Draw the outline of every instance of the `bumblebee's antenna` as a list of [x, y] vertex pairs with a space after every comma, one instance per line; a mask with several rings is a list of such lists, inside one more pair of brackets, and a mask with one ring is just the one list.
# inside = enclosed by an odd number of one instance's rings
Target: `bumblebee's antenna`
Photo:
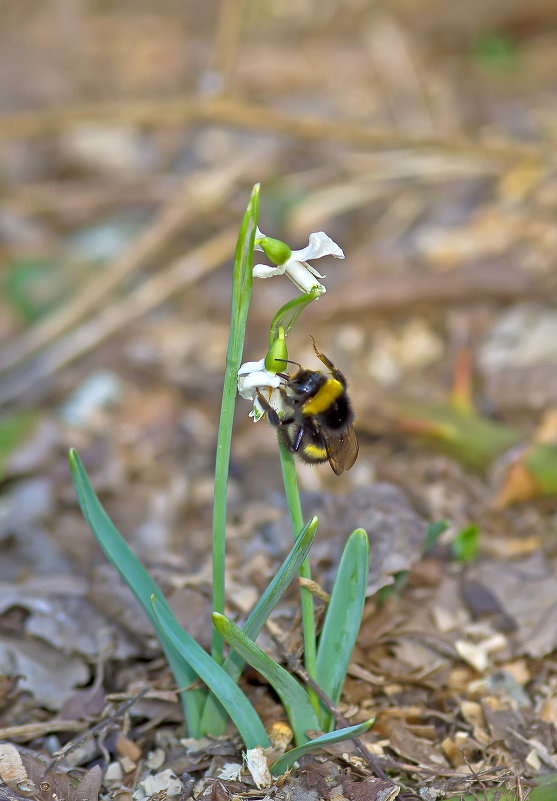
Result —
[[276, 361], [282, 361], [286, 364], [292, 364], [296, 365], [301, 371], [302, 367], [301, 364], [295, 361], [289, 360], [287, 359], [275, 358]]

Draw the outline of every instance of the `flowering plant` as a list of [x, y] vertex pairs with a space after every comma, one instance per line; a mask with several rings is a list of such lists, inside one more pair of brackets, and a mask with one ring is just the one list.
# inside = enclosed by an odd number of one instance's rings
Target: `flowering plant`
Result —
[[[256, 421], [265, 414], [257, 393], [264, 394], [273, 409], [280, 410], [283, 370], [287, 356], [285, 339], [304, 307], [326, 291], [318, 280], [324, 277], [307, 264], [309, 259], [328, 255], [343, 258], [342, 250], [322, 232], [311, 235], [308, 247], [294, 252], [285, 244], [262, 235], [256, 226], [260, 190], [255, 186], [239, 234], [234, 265], [231, 324], [224, 381], [215, 470], [213, 531], [213, 643], [211, 656], [179, 625], [165, 598], [108, 517], [93, 490], [76, 450], [69, 452], [73, 483], [84, 515], [102, 550], [132, 589], [156, 631], [180, 691], [186, 725], [192, 737], [223, 734], [230, 716], [250, 753], [270, 746], [269, 736], [251, 703], [237, 685], [245, 660], [269, 680], [282, 701], [290, 721], [295, 747], [272, 762], [270, 770], [274, 776], [284, 772], [306, 751], [360, 735], [372, 725], [373, 719], [331, 732], [335, 719], [342, 720], [335, 710], [361, 618], [366, 588], [369, 543], [365, 532], [358, 528], [349, 537], [338, 570], [317, 648], [312, 597], [308, 589], [302, 589], [305, 662], [310, 690], [306, 690], [292, 675], [263, 652], [254, 642], [271, 612], [299, 569], [303, 577], [310, 577], [307, 556], [319, 525], [315, 516], [304, 524], [292, 454], [283, 447], [279, 447], [285, 488], [293, 529], [294, 545], [241, 629], [224, 615], [226, 500], [233, 413], [237, 391], [253, 402], [251, 414]], [[267, 277], [285, 273], [304, 294], [282, 306], [271, 322], [268, 354], [258, 361], [240, 364], [253, 277]], [[273, 263], [274, 267], [252, 266], [254, 249], [264, 251]], [[320, 729], [326, 733], [311, 740], [306, 732]], [[223, 646], [225, 639], [233, 649], [224, 659]]]

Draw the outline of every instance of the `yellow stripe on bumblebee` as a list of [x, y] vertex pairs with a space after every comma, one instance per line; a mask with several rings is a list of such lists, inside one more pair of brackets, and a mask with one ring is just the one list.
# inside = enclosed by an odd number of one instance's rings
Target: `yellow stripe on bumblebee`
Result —
[[307, 401], [303, 404], [302, 409], [304, 415], [316, 415], [321, 414], [329, 409], [332, 403], [343, 394], [344, 388], [340, 382], [335, 379], [328, 379], [318, 391]]
[[327, 459], [327, 453], [326, 448], [315, 445], [306, 445], [303, 447], [302, 454], [304, 456], [309, 460], [323, 460]]

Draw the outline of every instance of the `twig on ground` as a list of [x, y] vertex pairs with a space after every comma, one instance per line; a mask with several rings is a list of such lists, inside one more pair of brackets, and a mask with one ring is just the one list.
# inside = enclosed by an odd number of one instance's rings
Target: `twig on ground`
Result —
[[518, 159], [527, 159], [538, 164], [549, 164], [553, 158], [552, 146], [534, 145], [501, 138], [489, 140], [475, 141], [453, 135], [449, 138], [421, 137], [403, 137], [391, 130], [374, 130], [364, 125], [321, 118], [316, 116], [290, 115], [269, 107], [247, 103], [237, 99], [208, 97], [180, 98], [175, 99], [139, 101], [67, 106], [0, 116], [0, 141], [20, 140], [62, 131], [72, 126], [89, 120], [106, 121], [159, 128], [166, 125], [182, 124], [193, 121], [231, 125], [239, 128], [276, 133], [302, 139], [345, 143], [353, 146], [376, 149], [444, 152], [463, 157], [487, 160], [492, 166], [495, 161], [504, 167]]
[[205, 216], [221, 204], [230, 193], [239, 179], [245, 179], [246, 173], [253, 172], [254, 157], [250, 152], [249, 162], [246, 157], [236, 160], [227, 167], [221, 166], [197, 175], [190, 175], [169, 201], [165, 203], [149, 226], [105, 272], [88, 282], [68, 305], [26, 331], [12, 344], [5, 347], [0, 357], [0, 371], [5, 371], [12, 368], [51, 342], [102, 304], [123, 282], [153, 259], [171, 239], [175, 237], [185, 226]]
[[46, 768], [44, 776], [46, 777], [51, 770], [70, 753], [82, 745], [88, 740], [104, 730], [120, 718], [141, 698], [149, 692], [150, 686], [145, 687], [124, 703], [122, 704], [109, 715], [101, 720], [82, 735], [66, 744], [62, 749], [54, 754], [54, 757]]
[[420, 303], [464, 303], [468, 301], [481, 299], [512, 300], [526, 298], [547, 298], [548, 293], [542, 282], [502, 262], [495, 262], [463, 267], [446, 273], [438, 273], [421, 270], [412, 275], [410, 271], [400, 274], [387, 274], [374, 277], [361, 285], [357, 294], [342, 288], [336, 293], [335, 306], [342, 309], [344, 314], [351, 315], [360, 310], [390, 310]]
[[[208, 72], [202, 81], [208, 80], [209, 86], [203, 86], [204, 89], [223, 93], [230, 89], [236, 57], [241, 44], [242, 24], [246, 17], [247, 5], [245, 0], [228, 0], [220, 5], [217, 23], [214, 27], [215, 34], [213, 38], [210, 62]], [[214, 87], [212, 83], [218, 83]]]
[[71, 732], [80, 731], [87, 725], [82, 721], [59, 719], [55, 718], [48, 721], [31, 723], [5, 727], [0, 729], [0, 740], [20, 742], [18, 741], [27, 742], [54, 732]]
[[237, 237], [236, 226], [230, 226], [144, 282], [123, 299], [104, 306], [95, 316], [67, 334], [53, 345], [42, 351], [19, 372], [7, 375], [0, 387], [0, 404], [13, 400], [39, 382], [49, 378], [61, 368], [98, 345], [174, 295], [189, 287], [220, 266], [233, 252]]

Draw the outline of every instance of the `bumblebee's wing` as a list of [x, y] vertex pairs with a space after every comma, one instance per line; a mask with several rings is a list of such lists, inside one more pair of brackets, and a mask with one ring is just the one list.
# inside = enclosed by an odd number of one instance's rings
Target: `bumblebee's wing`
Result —
[[345, 470], [349, 470], [355, 462], [359, 451], [359, 446], [353, 426], [350, 426], [341, 432], [337, 432], [328, 430], [321, 430], [320, 432], [325, 443], [329, 464], [336, 475], [341, 475]]

